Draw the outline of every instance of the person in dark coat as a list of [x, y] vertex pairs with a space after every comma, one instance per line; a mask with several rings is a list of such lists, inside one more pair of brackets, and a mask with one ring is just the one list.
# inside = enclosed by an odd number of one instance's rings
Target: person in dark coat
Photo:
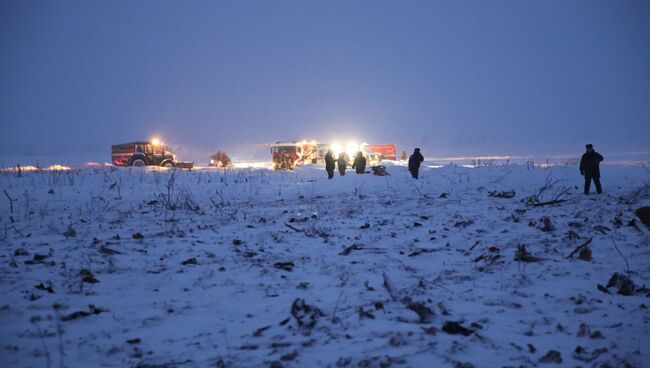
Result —
[[349, 159], [348, 155], [344, 152], [343, 152], [339, 154], [338, 159], [338, 169], [341, 176], [344, 176], [347, 168], [347, 163]]
[[328, 150], [325, 156], [325, 167], [328, 175], [328, 179], [332, 179], [334, 175], [335, 163], [335, 161], [333, 157], [333, 153], [331, 149], [328, 149]]
[[356, 156], [354, 161], [352, 165], [352, 169], [355, 169], [357, 174], [364, 174], [365, 172], [366, 163], [366, 159], [361, 151], [359, 151]]
[[409, 171], [414, 179], [418, 179], [419, 175], [419, 169], [421, 162], [423, 162], [424, 158], [420, 152], [420, 148], [415, 148], [414, 153], [409, 157], [408, 168], [409, 166]]
[[603, 156], [596, 152], [593, 148], [593, 144], [586, 144], [586, 153], [583, 154], [580, 163], [580, 173], [585, 177], [584, 194], [589, 194], [592, 178], [593, 180], [598, 194], [602, 193], [600, 178], [599, 163], [604, 160]]

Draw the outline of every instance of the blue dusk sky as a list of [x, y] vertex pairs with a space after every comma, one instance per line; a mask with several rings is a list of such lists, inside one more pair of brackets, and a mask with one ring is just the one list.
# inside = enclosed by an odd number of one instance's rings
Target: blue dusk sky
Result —
[[325, 141], [350, 140], [397, 144], [405, 149], [420, 145], [426, 155], [554, 154], [583, 152], [585, 143], [593, 143], [602, 153], [650, 150], [650, 1], [191, 1], [60, 1], [0, 0], [0, 152], [26, 154], [88, 154], [107, 151], [110, 145], [159, 135], [176, 146], [208, 150], [255, 147], [272, 142], [306, 138]]

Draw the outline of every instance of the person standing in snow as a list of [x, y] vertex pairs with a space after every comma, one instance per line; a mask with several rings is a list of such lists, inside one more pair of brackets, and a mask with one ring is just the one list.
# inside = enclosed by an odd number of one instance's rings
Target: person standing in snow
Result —
[[335, 163], [335, 161], [333, 157], [333, 153], [331, 149], [328, 149], [328, 150], [325, 156], [325, 167], [328, 175], [328, 179], [332, 179], [334, 175]]
[[348, 155], [344, 152], [343, 152], [339, 154], [338, 159], [338, 169], [341, 176], [344, 176], [347, 168], [347, 163], [349, 159]]
[[588, 195], [590, 191], [591, 181], [593, 180], [598, 194], [602, 194], [602, 189], [600, 181], [599, 163], [605, 158], [595, 151], [592, 144], [586, 144], [586, 152], [582, 156], [580, 163], [580, 173], [585, 177], [584, 194]]
[[409, 171], [414, 179], [418, 179], [419, 175], [419, 170], [421, 162], [423, 162], [424, 158], [420, 152], [420, 148], [415, 148], [414, 152], [409, 158], [408, 166], [409, 170]]
[[356, 156], [354, 161], [352, 165], [352, 169], [355, 169], [357, 174], [364, 174], [365, 172], [366, 163], [366, 159], [361, 151], [359, 151]]

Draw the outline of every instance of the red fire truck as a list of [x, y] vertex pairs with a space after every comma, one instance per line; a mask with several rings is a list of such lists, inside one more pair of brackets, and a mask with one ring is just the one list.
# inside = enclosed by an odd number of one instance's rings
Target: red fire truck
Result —
[[272, 161], [275, 170], [292, 170], [297, 166], [307, 163], [315, 163], [316, 155], [316, 142], [303, 140], [298, 142], [277, 142], [271, 146]]
[[173, 167], [175, 163], [175, 156], [170, 152], [165, 150], [163, 144], [156, 140], [152, 141], [140, 141], [114, 145], [112, 147], [112, 160], [114, 165], [119, 166], [135, 166], [140, 167], [150, 165]]
[[397, 150], [395, 144], [362, 144], [362, 151], [371, 159], [368, 161], [379, 162], [385, 160], [397, 160]]
[[193, 168], [193, 162], [180, 162], [176, 160], [176, 156], [171, 152], [165, 149], [164, 143], [157, 139], [153, 139], [150, 141], [139, 141], [116, 145], [112, 145], [111, 150], [111, 156], [113, 164], [117, 166], [131, 166], [142, 167], [151, 165], [156, 166], [186, 168]]

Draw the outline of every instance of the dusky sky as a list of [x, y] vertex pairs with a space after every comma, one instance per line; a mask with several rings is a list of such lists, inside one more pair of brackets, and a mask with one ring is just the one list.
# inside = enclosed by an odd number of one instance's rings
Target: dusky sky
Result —
[[58, 1], [4, 0], [0, 2], [0, 152], [35, 154], [105, 153], [110, 145], [159, 135], [178, 146], [215, 150], [306, 138], [326, 141], [337, 139], [397, 144], [405, 148], [420, 146], [427, 155], [551, 154], [583, 151], [584, 143], [594, 143], [600, 151], [645, 151], [650, 147], [650, 1], [149, 1]]

